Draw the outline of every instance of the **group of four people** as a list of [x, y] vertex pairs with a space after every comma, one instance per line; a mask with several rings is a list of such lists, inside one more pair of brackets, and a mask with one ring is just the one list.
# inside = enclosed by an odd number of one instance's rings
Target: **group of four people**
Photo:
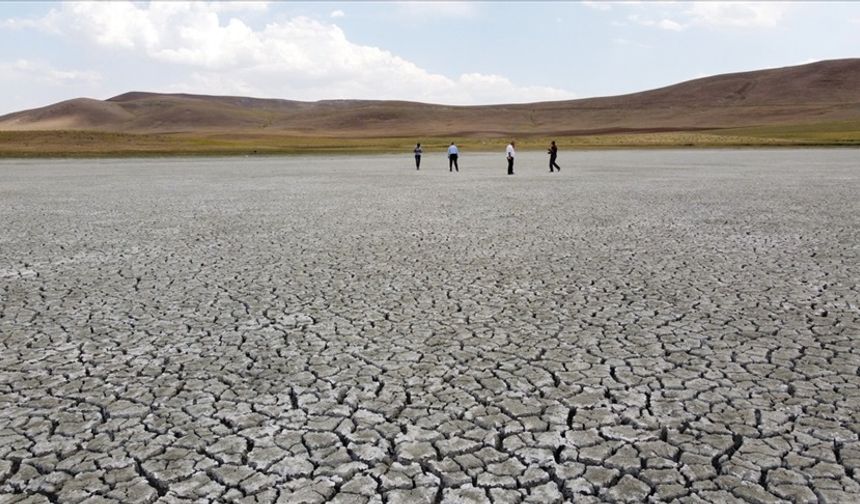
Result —
[[[449, 172], [455, 171], [459, 172], [458, 160], [459, 156], [459, 149], [452, 141], [448, 148]], [[515, 142], [511, 141], [506, 148], [507, 170], [508, 175], [514, 175], [514, 162], [516, 154], [515, 149]], [[550, 173], [556, 170], [560, 172], [561, 168], [556, 162], [558, 150], [554, 139], [546, 152], [550, 155], [549, 166]], [[420, 166], [423, 149], [418, 142], [413, 150], [415, 156], [416, 170], [420, 170]]]

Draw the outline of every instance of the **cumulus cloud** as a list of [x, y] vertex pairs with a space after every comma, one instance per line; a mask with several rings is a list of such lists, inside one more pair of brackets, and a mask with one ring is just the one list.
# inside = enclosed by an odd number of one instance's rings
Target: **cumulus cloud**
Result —
[[[121, 51], [158, 63], [172, 65], [174, 70], [185, 70], [187, 78], [170, 85], [173, 90], [219, 94], [241, 94], [298, 99], [350, 98], [419, 100], [456, 104], [550, 100], [574, 98], [573, 93], [548, 87], [516, 85], [503, 76], [470, 74], [453, 77], [432, 73], [382, 48], [352, 43], [337, 25], [305, 17], [274, 20], [258, 28], [251, 26], [225, 4], [162, 2], [143, 4], [127, 2], [85, 2], [64, 4], [40, 21], [46, 28], [55, 29], [66, 35], [84, 39], [104, 50]], [[464, 9], [459, 4], [434, 3], [417, 7], [459, 11]], [[266, 4], [242, 4], [234, 7], [262, 9]]]
[[345, 14], [343, 10], [338, 9], [331, 12], [330, 15], [331, 18], [340, 18], [345, 17]]

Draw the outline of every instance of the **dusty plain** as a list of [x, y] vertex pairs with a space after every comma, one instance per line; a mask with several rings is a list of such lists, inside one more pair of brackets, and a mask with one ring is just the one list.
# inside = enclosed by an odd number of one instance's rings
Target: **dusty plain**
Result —
[[413, 503], [592, 502], [858, 502], [860, 454], [860, 257], [860, 170], [855, 149], [561, 152], [562, 173], [548, 174], [543, 153], [524, 153], [517, 162], [517, 176], [506, 178], [502, 155], [463, 152], [459, 173], [449, 173], [444, 157], [433, 150], [416, 173], [411, 156], [329, 156], [1, 161], [0, 174], [0, 503], [77, 502]]

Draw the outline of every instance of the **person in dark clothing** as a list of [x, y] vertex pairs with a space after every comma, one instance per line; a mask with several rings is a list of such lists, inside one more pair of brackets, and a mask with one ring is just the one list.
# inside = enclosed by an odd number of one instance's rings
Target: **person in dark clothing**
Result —
[[554, 172], [553, 168], [556, 168], [560, 173], [560, 166], [556, 162], [558, 149], [555, 141], [552, 141], [550, 146], [547, 152], [550, 156], [549, 164], [549, 168], [550, 172]]
[[458, 161], [459, 151], [456, 145], [452, 141], [448, 149], [449, 167], [449, 172], [454, 170], [455, 168], [458, 173], [459, 172]]
[[420, 169], [421, 158], [422, 156], [423, 150], [420, 143], [417, 143], [417, 144], [413, 151], [415, 156], [416, 171]]

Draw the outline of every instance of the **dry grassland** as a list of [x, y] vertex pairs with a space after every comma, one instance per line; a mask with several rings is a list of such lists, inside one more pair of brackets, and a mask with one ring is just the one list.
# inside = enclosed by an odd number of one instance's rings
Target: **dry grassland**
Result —
[[[490, 151], [502, 149], [510, 139], [470, 137], [462, 138], [440, 137], [421, 138], [409, 137], [350, 138], [273, 135], [238, 133], [190, 134], [139, 134], [92, 131], [1, 131], [0, 136], [0, 157], [98, 157], [131, 156], [296, 154], [410, 152], [416, 141], [422, 142], [425, 152], [442, 151], [453, 140], [465, 151]], [[550, 140], [555, 140], [562, 149], [578, 149], [718, 147], [839, 146], [860, 146], [860, 122], [840, 122], [809, 125], [789, 125], [688, 132], [635, 133], [552, 137], [538, 136], [516, 138], [519, 148], [525, 150], [544, 149]]]

